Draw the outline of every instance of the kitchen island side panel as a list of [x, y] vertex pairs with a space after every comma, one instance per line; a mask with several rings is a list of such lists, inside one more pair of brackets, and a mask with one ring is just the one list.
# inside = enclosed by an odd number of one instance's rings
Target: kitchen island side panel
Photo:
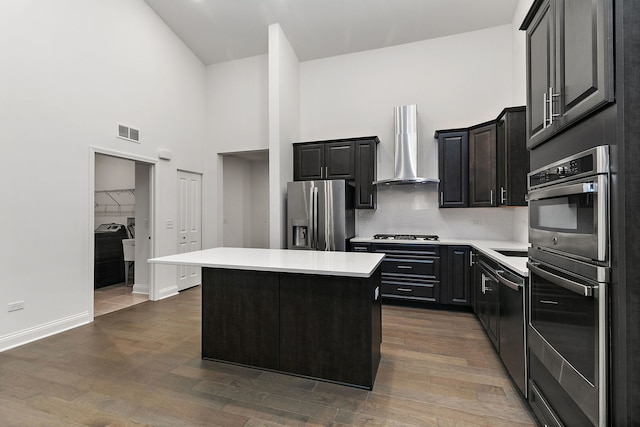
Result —
[[379, 294], [376, 290], [380, 282], [380, 266], [370, 278], [331, 277], [296, 274], [282, 274], [280, 280], [280, 350], [280, 369], [286, 372], [369, 388], [372, 388], [380, 358], [381, 328], [381, 306]]
[[202, 358], [231, 362], [274, 370], [278, 369], [279, 322], [278, 299], [278, 273], [210, 268], [203, 268], [202, 305]]

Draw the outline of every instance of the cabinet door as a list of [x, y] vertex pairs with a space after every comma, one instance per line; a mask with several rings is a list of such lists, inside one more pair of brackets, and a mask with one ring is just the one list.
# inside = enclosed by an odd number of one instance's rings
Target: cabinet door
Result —
[[529, 170], [529, 154], [526, 148], [525, 124], [525, 107], [518, 107], [507, 111], [498, 119], [496, 133], [497, 149], [498, 206], [526, 206], [525, 196], [527, 191], [527, 181], [526, 176]]
[[324, 179], [341, 179], [350, 180], [354, 179], [355, 160], [354, 153], [354, 141], [342, 141], [340, 142], [330, 142], [325, 144], [325, 164]]
[[471, 275], [470, 260], [470, 248], [465, 246], [450, 246], [448, 249], [447, 258], [448, 270], [447, 279], [448, 303], [456, 305], [470, 306], [471, 302], [470, 273]]
[[468, 173], [469, 169], [468, 132], [451, 132], [439, 134], [438, 141], [439, 179], [440, 200], [439, 207], [468, 207]]
[[499, 283], [491, 276], [481, 271], [480, 274], [480, 285], [479, 294], [476, 295], [477, 299], [477, 315], [494, 347], [498, 350], [499, 324]]
[[377, 156], [376, 152], [377, 148], [375, 140], [357, 141], [355, 145], [355, 170], [356, 202], [355, 209], [375, 209], [377, 200], [377, 188], [372, 184], [376, 178]]
[[526, 40], [527, 48], [527, 135], [528, 145], [530, 149], [552, 135], [552, 128], [548, 125], [549, 121], [548, 96], [552, 83], [555, 57], [554, 56], [554, 10], [550, 1], [545, 0], [527, 30]]
[[610, 0], [556, 0], [557, 25], [556, 44], [555, 91], [560, 95], [554, 104], [554, 113], [558, 115], [558, 128], [563, 128], [602, 105], [612, 101], [614, 96], [613, 86], [612, 27], [612, 6]]
[[494, 122], [489, 125], [483, 126], [469, 131], [469, 206], [474, 207], [489, 207], [497, 205], [496, 154], [496, 127]]
[[294, 181], [309, 180], [316, 180], [324, 178], [324, 144], [320, 143], [313, 144], [294, 145]]

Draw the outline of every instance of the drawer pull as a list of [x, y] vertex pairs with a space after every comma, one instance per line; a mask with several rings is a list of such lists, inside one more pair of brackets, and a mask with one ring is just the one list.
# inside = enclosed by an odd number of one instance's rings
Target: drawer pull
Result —
[[404, 292], [413, 292], [413, 290], [408, 288], [396, 288], [397, 291]]
[[398, 265], [397, 268], [400, 269], [412, 269], [412, 266], [400, 265]]
[[540, 303], [545, 304], [558, 305], [559, 303], [558, 301], [546, 300], [539, 300]]

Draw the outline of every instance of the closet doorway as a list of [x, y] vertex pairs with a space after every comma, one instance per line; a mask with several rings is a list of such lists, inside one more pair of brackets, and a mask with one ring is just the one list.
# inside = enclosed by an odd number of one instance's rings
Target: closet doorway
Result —
[[[94, 230], [93, 289], [93, 308], [95, 317], [135, 305], [149, 300], [151, 279], [150, 266], [145, 262], [152, 254], [151, 242], [152, 190], [153, 164], [117, 155], [96, 152], [94, 159], [94, 199], [93, 226]], [[140, 263], [135, 260], [145, 260]]]

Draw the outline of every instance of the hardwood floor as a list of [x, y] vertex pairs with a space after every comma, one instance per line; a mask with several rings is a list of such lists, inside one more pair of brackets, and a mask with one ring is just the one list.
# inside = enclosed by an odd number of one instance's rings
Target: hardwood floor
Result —
[[504, 371], [475, 317], [470, 314], [383, 305], [383, 333], [382, 358], [374, 388], [368, 391], [200, 359], [200, 286], [164, 300], [144, 303], [99, 317], [92, 323], [0, 354], [0, 424], [4, 426], [116, 426], [139, 425], [174, 426], [199, 425], [240, 426], [313, 425], [459, 426], [531, 426], [535, 423]]
[[124, 282], [122, 283], [99, 288], [94, 290], [94, 317], [96, 317], [119, 310], [147, 301], [149, 299], [147, 294], [136, 294], [132, 293], [133, 287], [125, 286]]

